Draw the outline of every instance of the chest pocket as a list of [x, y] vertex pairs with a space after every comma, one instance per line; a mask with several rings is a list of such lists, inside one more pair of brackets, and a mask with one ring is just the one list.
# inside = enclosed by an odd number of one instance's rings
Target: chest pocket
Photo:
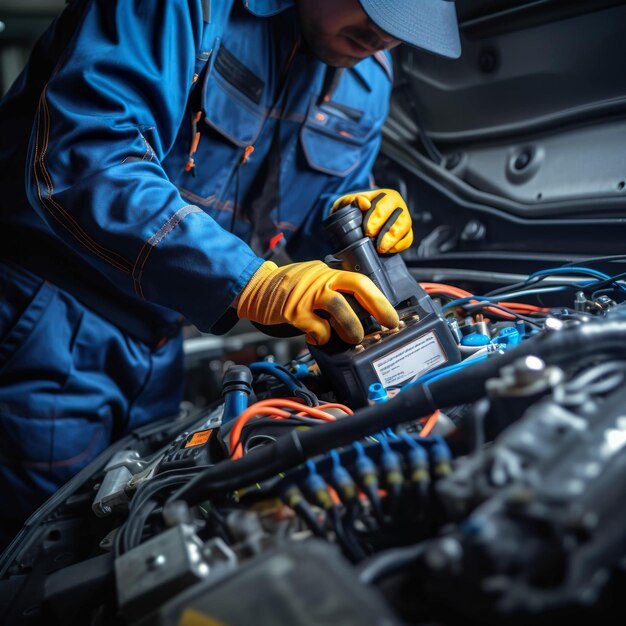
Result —
[[308, 164], [314, 170], [336, 177], [345, 177], [356, 169], [361, 162], [364, 146], [376, 131], [376, 122], [356, 108], [330, 101], [317, 104], [314, 99], [310, 105], [300, 135], [301, 144]]
[[262, 128], [266, 111], [263, 102], [265, 98], [265, 82], [244, 65], [222, 45], [217, 52], [213, 66], [206, 79], [203, 89], [202, 102], [205, 124], [235, 146], [242, 148], [254, 144]]
[[225, 47], [220, 46], [206, 69], [197, 103], [202, 115], [197, 127], [198, 139], [194, 144], [193, 134], [182, 137], [182, 143], [187, 146], [192, 145], [195, 168], [193, 175], [189, 172], [181, 173], [184, 168], [179, 165], [177, 183], [182, 195], [189, 201], [202, 207], [215, 217], [215, 211], [232, 211], [232, 204], [227, 197], [234, 174], [247, 146], [254, 144], [263, 127], [267, 110], [264, 103], [266, 89], [263, 81], [240, 62]]

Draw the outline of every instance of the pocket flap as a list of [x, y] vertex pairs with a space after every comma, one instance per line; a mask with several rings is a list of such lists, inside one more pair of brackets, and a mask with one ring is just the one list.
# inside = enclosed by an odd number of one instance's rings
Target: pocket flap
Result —
[[354, 170], [361, 161], [363, 147], [375, 131], [375, 124], [364, 116], [355, 115], [354, 110], [346, 111], [346, 107], [329, 103], [324, 103], [318, 106], [312, 103], [301, 131], [301, 142], [305, 156], [311, 168], [333, 176], [344, 177]]
[[[214, 65], [208, 73], [203, 89], [202, 99], [203, 103], [204, 122], [234, 144], [241, 147], [254, 144], [261, 130], [265, 117], [265, 109], [262, 102], [264, 83], [242, 65], [224, 48], [219, 48]], [[255, 77], [255, 81], [251, 81], [251, 75]], [[249, 86], [243, 89], [244, 82]]]

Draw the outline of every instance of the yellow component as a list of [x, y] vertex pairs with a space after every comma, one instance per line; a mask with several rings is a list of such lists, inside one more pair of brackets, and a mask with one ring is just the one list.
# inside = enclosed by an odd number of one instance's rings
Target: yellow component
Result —
[[406, 204], [401, 195], [397, 191], [389, 189], [375, 189], [346, 195], [338, 199], [331, 208], [331, 213], [338, 209], [355, 203], [365, 214], [363, 221], [363, 231], [370, 238], [378, 237], [376, 247], [379, 253], [396, 253], [408, 249], [413, 242], [412, 221], [410, 213]]
[[[332, 269], [320, 261], [296, 263], [280, 267], [268, 260], [256, 272], [241, 293], [237, 301], [238, 316], [265, 325], [288, 323], [305, 332], [307, 342], [319, 345], [327, 343], [331, 336], [331, 325], [343, 341], [350, 344], [359, 344], [363, 339], [364, 335], [362, 326], [356, 314], [341, 293], [353, 294], [356, 299], [381, 325], [391, 328], [398, 327], [399, 319], [394, 308], [369, 278], [359, 273]], [[324, 320], [317, 311], [330, 318]]]
[[387, 474], [386, 475], [386, 482], [391, 485], [402, 484], [403, 482], [403, 477], [401, 473], [397, 472], [391, 472]]
[[350, 500], [356, 498], [357, 493], [355, 488], [354, 487], [350, 485], [351, 486], [344, 486], [341, 490], [343, 494], [345, 499]]
[[229, 626], [222, 621], [206, 615], [194, 609], [185, 609], [182, 614], [178, 622], [178, 626]]
[[411, 477], [411, 481], [416, 482], [428, 481], [430, 479], [430, 475], [426, 469], [417, 469], [412, 472]]
[[326, 510], [330, 509], [334, 506], [331, 498], [327, 491], [323, 490], [318, 490], [315, 494], [318, 501], [321, 507]]
[[285, 501], [287, 505], [291, 508], [295, 508], [303, 499], [299, 490], [295, 488], [292, 488], [287, 491], [285, 495]]
[[440, 463], [436, 465], [435, 464], [434, 471], [435, 475], [440, 476], [445, 476], [450, 474], [451, 472], [451, 467], [449, 463]]
[[363, 484], [367, 486], [377, 484], [378, 480], [376, 475], [372, 473], [367, 473], [363, 478]]

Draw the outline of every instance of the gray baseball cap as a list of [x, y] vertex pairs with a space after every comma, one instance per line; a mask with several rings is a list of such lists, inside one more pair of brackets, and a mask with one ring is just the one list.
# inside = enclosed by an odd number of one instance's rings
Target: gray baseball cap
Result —
[[377, 26], [390, 35], [412, 46], [425, 49], [431, 52], [452, 58], [458, 58], [461, 53], [461, 46], [455, 5], [454, 0], [359, 0], [363, 9], [369, 17]]

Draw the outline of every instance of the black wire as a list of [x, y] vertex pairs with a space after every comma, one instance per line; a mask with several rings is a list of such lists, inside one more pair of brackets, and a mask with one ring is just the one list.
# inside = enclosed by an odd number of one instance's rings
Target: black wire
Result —
[[292, 425], [296, 426], [305, 424], [308, 425], [318, 425], [326, 422], [324, 420], [306, 416], [299, 416], [295, 414], [288, 418], [262, 418], [258, 420], [251, 420], [244, 425], [242, 430], [251, 427], [259, 425]]
[[594, 291], [590, 296], [590, 300], [594, 301], [595, 300], [601, 295], [610, 293], [611, 294], [615, 295], [615, 294], [617, 290], [614, 288], [605, 288]]
[[591, 263], [600, 262], [607, 262], [626, 261], [626, 254], [620, 254], [618, 255], [613, 255], [594, 257], [590, 257], [585, 259], [574, 261], [562, 265], [559, 267], [568, 267], [575, 266], [581, 264], [587, 265]]
[[[490, 297], [526, 289], [535, 285], [550, 276], [546, 275], [544, 276], [538, 276], [495, 289], [483, 295], [486, 297]], [[552, 284], [551, 282], [550, 286], [562, 286], [572, 288], [580, 288], [572, 283], [564, 283]]]
[[426, 545], [425, 543], [420, 543], [413, 546], [402, 547], [392, 549], [379, 553], [363, 562], [357, 567], [359, 580], [363, 584], [372, 585], [389, 576], [413, 564], [424, 556]]
[[201, 467], [186, 468], [164, 472], [141, 484], [129, 504], [129, 513], [126, 522], [118, 529], [115, 540], [115, 550], [118, 555], [131, 549], [140, 543], [146, 521], [152, 515], [159, 504], [158, 499], [149, 504], [157, 495], [187, 482], [190, 476], [202, 471], [207, 466]]
[[343, 521], [339, 508], [335, 506], [329, 513], [329, 517], [333, 527], [337, 539], [343, 549], [347, 557], [354, 563], [361, 561], [365, 558], [366, 554], [354, 536], [349, 531]]
[[[591, 272], [587, 273], [581, 270], [580, 275], [582, 276], [586, 275], [598, 281], [589, 285], [582, 285], [574, 283], [550, 283], [550, 287], [555, 286], [565, 287], [573, 289], [582, 290], [597, 289], [607, 285], [615, 284], [617, 280], [626, 277], [626, 273], [617, 274], [606, 279], [601, 280]], [[556, 276], [558, 274], [547, 274], [545, 275], [535, 276], [526, 280], [496, 289], [484, 294], [486, 298], [528, 288], [548, 278]], [[571, 264], [560, 266], [564, 268], [575, 264]], [[622, 290], [619, 285], [615, 285], [618, 289]], [[554, 268], [555, 272], [560, 268]], [[622, 256], [626, 259], [626, 255]]]
[[[595, 290], [601, 290], [613, 285], [616, 281], [626, 277], [626, 272], [612, 276], [608, 279], [603, 280], [598, 282], [591, 285], [586, 286], [583, 290], [591, 290], [592, 288]], [[618, 291], [623, 292], [623, 290], [617, 286], [614, 286], [613, 289]]]
[[[254, 434], [251, 432], [260, 427], [271, 426], [289, 426], [293, 428], [305, 425], [316, 425], [323, 423], [321, 420], [296, 418], [298, 419], [293, 418], [273, 419], [263, 419], [253, 422], [249, 422], [243, 427], [239, 442], [242, 446], [245, 454], [249, 451], [248, 445], [251, 439], [265, 436], [262, 434]], [[271, 440], [276, 440], [270, 435], [264, 435]]]
[[[324, 423], [324, 420], [312, 417], [304, 416], [298, 416], [295, 409], [282, 409], [294, 414], [288, 418], [273, 419], [271, 418], [263, 418], [253, 421], [253, 418], [243, 426], [238, 444], [241, 444], [245, 452], [246, 448], [245, 443], [249, 437], [247, 431], [257, 426], [278, 425], [282, 425], [295, 427], [305, 425], [319, 425]], [[236, 445], [229, 455], [231, 459], [236, 450]]]
[[469, 311], [473, 311], [488, 308], [493, 308], [502, 311], [538, 328], [543, 328], [543, 324], [538, 322], [535, 320], [498, 304], [488, 301], [483, 301], [475, 304], [462, 304], [460, 306]]
[[[509, 293], [514, 295], [511, 297], [518, 297], [514, 292], [521, 291], [531, 290], [540, 288], [533, 283], [528, 285], [523, 285], [513, 288], [507, 287], [505, 291], [497, 294], [490, 292], [484, 295], [484, 297], [491, 297], [495, 295], [506, 298], [509, 294]], [[575, 290], [579, 290], [585, 288], [585, 286], [578, 283], [568, 282], [551, 282], [543, 288], [565, 288]], [[520, 298], [533, 296], [537, 298], [554, 292], [546, 291], [545, 292], [529, 293], [525, 293], [519, 296]]]

